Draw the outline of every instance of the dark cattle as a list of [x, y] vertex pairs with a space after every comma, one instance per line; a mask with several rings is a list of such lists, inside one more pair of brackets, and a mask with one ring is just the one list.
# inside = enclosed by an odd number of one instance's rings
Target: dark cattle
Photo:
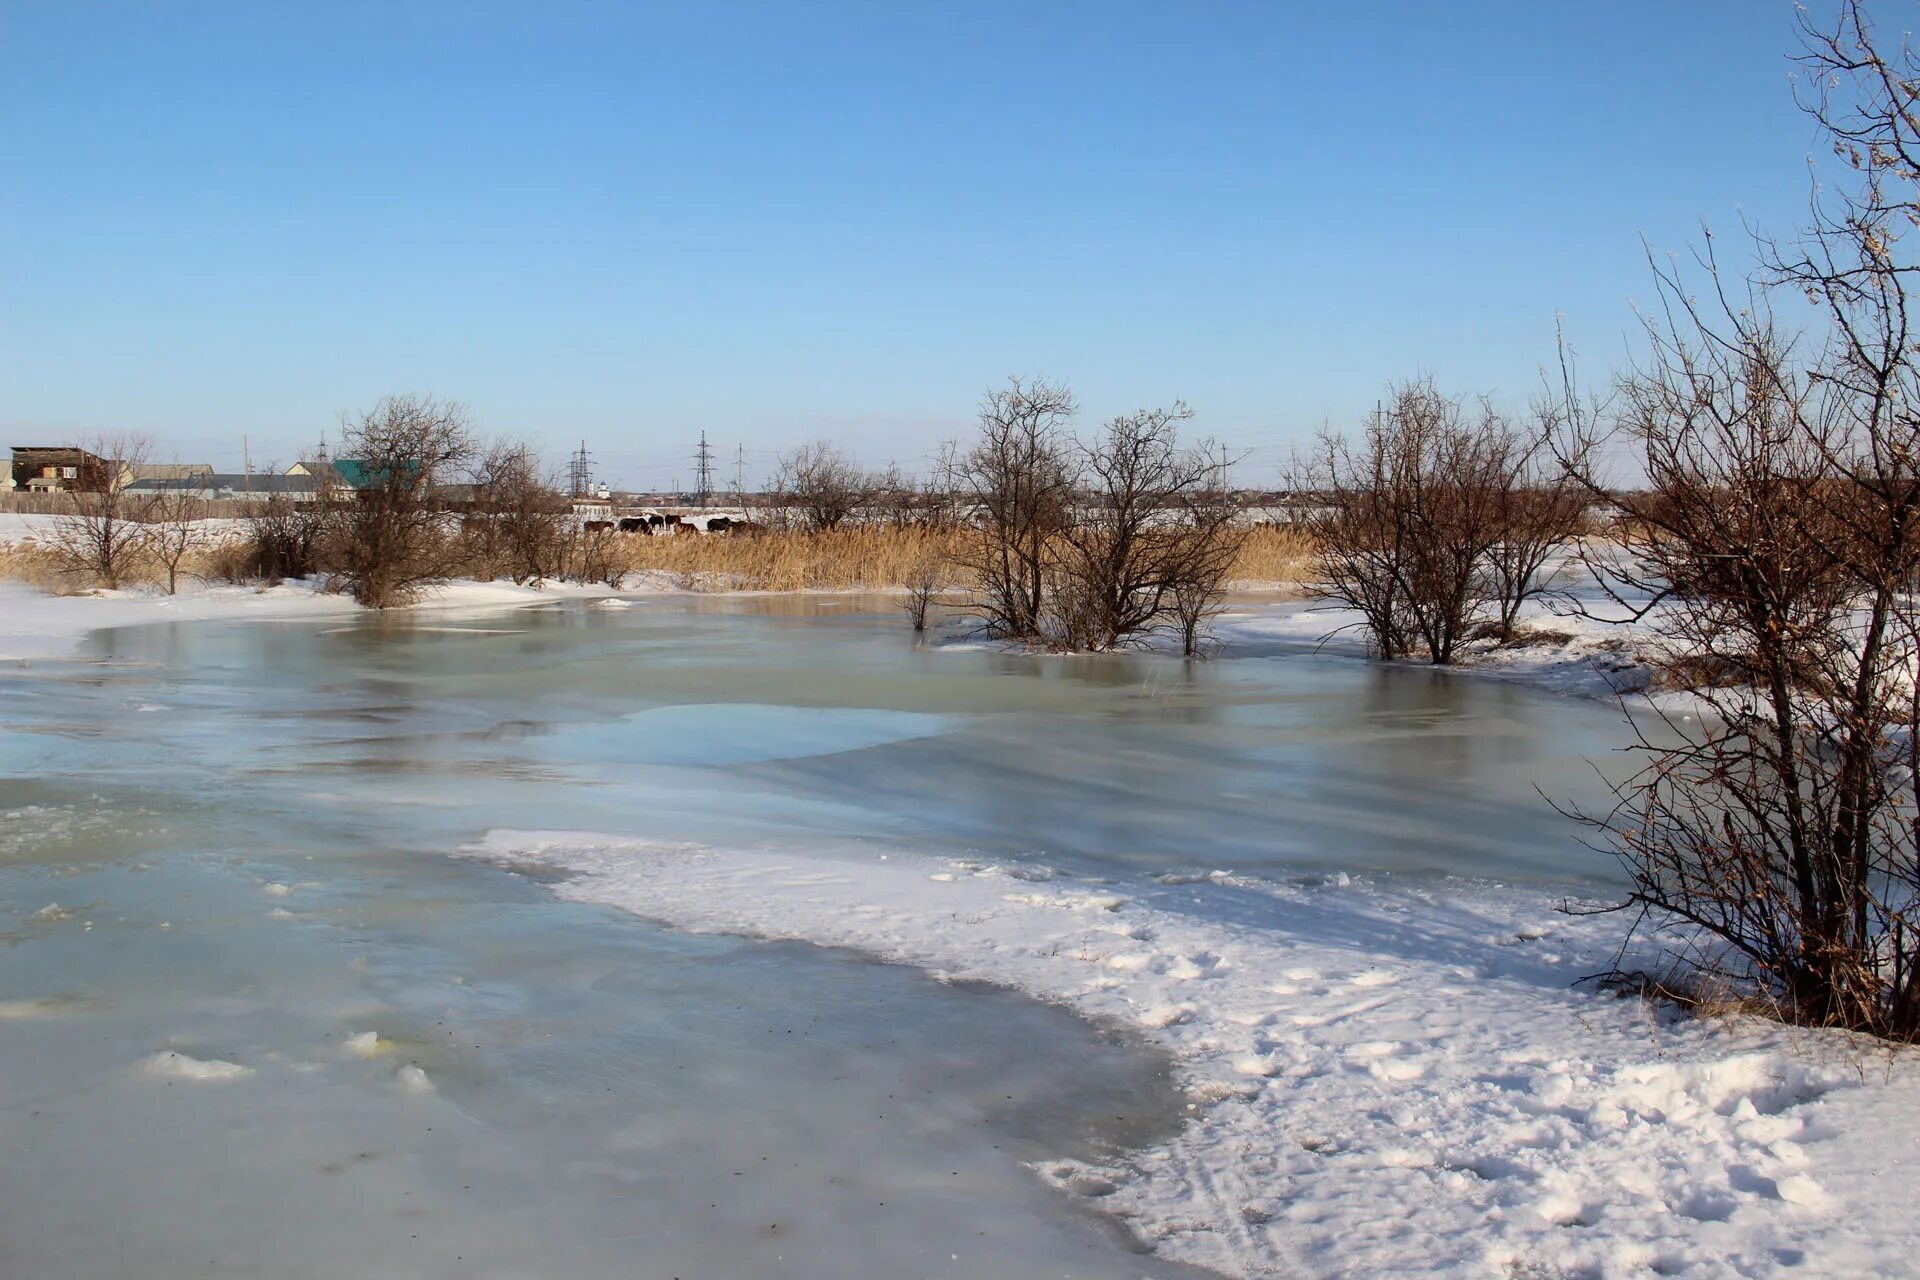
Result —
[[589, 533], [608, 531], [614, 528], [614, 522], [607, 520], [589, 520], [584, 523], [584, 530]]
[[753, 536], [766, 534], [767, 530], [766, 525], [742, 519], [730, 521], [725, 531], [734, 536]]
[[623, 517], [618, 520], [618, 527], [621, 533], [636, 533], [647, 534], [651, 532], [647, 519], [643, 517]]
[[729, 517], [723, 516], [709, 518], [706, 525], [708, 533], [724, 533], [729, 531], [734, 523]]

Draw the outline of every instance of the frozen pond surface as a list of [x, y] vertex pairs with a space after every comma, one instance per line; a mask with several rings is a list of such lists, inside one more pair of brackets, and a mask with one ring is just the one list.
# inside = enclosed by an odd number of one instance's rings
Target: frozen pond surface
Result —
[[1156, 658], [1062, 659], [917, 647], [891, 605], [808, 598], [650, 601], [622, 611], [568, 604], [458, 619], [149, 627], [96, 635], [79, 661], [0, 670], [0, 864], [7, 963], [0, 986], [0, 1274], [27, 1276], [1175, 1276], [1193, 1273], [1131, 1251], [1125, 1233], [1040, 1184], [1021, 1161], [1096, 1157], [1155, 1140], [1180, 1122], [1184, 1104], [1162, 1058], [1137, 1041], [1008, 992], [953, 986], [836, 951], [672, 933], [603, 907], [557, 901], [535, 880], [442, 856], [492, 829], [575, 829], [768, 849], [979, 854], [1117, 879], [1220, 866], [1275, 879], [1354, 872], [1570, 882], [1611, 872], [1536, 793], [1594, 801], [1590, 765], [1624, 740], [1615, 710], [1465, 677], [1367, 667], [1278, 645], [1196, 665]]

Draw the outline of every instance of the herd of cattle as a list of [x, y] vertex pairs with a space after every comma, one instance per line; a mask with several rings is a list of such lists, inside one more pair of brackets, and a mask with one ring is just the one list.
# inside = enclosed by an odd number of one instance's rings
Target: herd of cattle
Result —
[[644, 515], [626, 516], [610, 519], [584, 521], [584, 529], [589, 532], [616, 530], [621, 533], [654, 536], [712, 533], [745, 535], [765, 533], [765, 525], [740, 518], [723, 515], [688, 517], [649, 513]]

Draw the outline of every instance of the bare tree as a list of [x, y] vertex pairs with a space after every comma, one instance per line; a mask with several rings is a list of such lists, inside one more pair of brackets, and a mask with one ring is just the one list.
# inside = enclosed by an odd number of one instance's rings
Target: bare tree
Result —
[[521, 442], [497, 441], [474, 463], [472, 493], [464, 528], [475, 567], [487, 576], [504, 575], [523, 585], [559, 575], [566, 570], [569, 505], [557, 482], [542, 475], [538, 458], [531, 447]]
[[946, 568], [931, 554], [915, 563], [908, 571], [905, 584], [906, 592], [901, 605], [907, 612], [916, 632], [926, 631], [932, 606], [949, 585]]
[[181, 567], [190, 554], [208, 543], [207, 505], [197, 491], [198, 479], [166, 481], [144, 506], [146, 546], [166, 571], [168, 595], [176, 594]]
[[71, 572], [91, 578], [99, 586], [116, 590], [132, 570], [148, 538], [144, 519], [146, 499], [128, 491], [135, 469], [147, 459], [152, 445], [143, 435], [121, 433], [92, 437], [79, 443], [82, 453], [102, 460], [100, 464], [86, 462], [77, 468], [73, 486], [69, 492], [72, 510], [53, 519], [51, 541]]
[[1209, 578], [1217, 589], [1229, 525], [1218, 504], [1199, 501], [1209, 488], [1221, 489], [1221, 468], [1208, 444], [1183, 447], [1178, 428], [1193, 412], [1178, 401], [1171, 407], [1150, 409], [1113, 419], [1097, 441], [1080, 447], [1079, 472], [1085, 479], [1084, 499], [1060, 534], [1053, 562], [1055, 606], [1043, 620], [1056, 647], [1078, 650], [1106, 650], [1143, 637], [1168, 617], [1183, 586], [1190, 606], [1197, 610]]
[[1522, 610], [1531, 601], [1554, 596], [1554, 560], [1573, 548], [1592, 498], [1573, 468], [1564, 465], [1554, 456], [1553, 440], [1569, 438], [1564, 428], [1566, 407], [1544, 397], [1534, 405], [1531, 419], [1524, 427], [1502, 424], [1488, 442], [1487, 481], [1492, 486], [1490, 515], [1499, 536], [1484, 551], [1485, 596], [1492, 615], [1491, 626], [1503, 641], [1512, 636]]
[[869, 476], [871, 488], [867, 504], [884, 526], [897, 529], [909, 527], [926, 522], [928, 514], [927, 494], [915, 477], [905, 472], [896, 464], [891, 464], [883, 471]]
[[[1833, 28], [1804, 27], [1812, 97], [1803, 102], [1855, 179], [1820, 189], [1807, 234], [1787, 247], [1762, 242], [1762, 270], [1746, 288], [1724, 286], [1710, 239], [1699, 260], [1713, 286], [1702, 302], [1656, 264], [1664, 306], [1648, 323], [1650, 354], [1625, 380], [1625, 407], [1609, 438], [1633, 445], [1651, 488], [1621, 497], [1623, 552], [1603, 566], [1623, 603], [1654, 619], [1691, 661], [1711, 714], [1671, 725], [1659, 741], [1642, 740], [1647, 766], [1620, 789], [1618, 809], [1593, 819], [1633, 877], [1630, 902], [1668, 930], [1688, 962], [1771, 998], [1784, 1017], [1920, 1040], [1920, 850], [1913, 820], [1920, 782], [1920, 715], [1911, 683], [1920, 631], [1913, 588], [1920, 577], [1920, 373], [1908, 319], [1908, 283], [1920, 269], [1911, 237], [1920, 217], [1920, 119], [1915, 111], [1920, 64], [1905, 44], [1891, 60], [1878, 49], [1858, 4], [1847, 2]], [[1826, 330], [1798, 347], [1776, 330], [1770, 307], [1776, 288], [1823, 310]]]
[[1488, 558], [1506, 539], [1504, 493], [1509, 487], [1512, 433], [1500, 416], [1485, 404], [1470, 415], [1461, 401], [1442, 395], [1428, 379], [1397, 386], [1388, 404], [1369, 424], [1357, 448], [1340, 435], [1324, 434], [1304, 487], [1321, 488], [1328, 502], [1314, 522], [1318, 540], [1319, 595], [1360, 611], [1377, 655], [1386, 660], [1422, 653], [1436, 666], [1453, 662], [1472, 625], [1485, 615]]
[[349, 589], [363, 606], [379, 609], [409, 602], [423, 587], [450, 577], [457, 563], [456, 548], [435, 488], [459, 472], [472, 456], [474, 446], [463, 406], [425, 396], [387, 396], [367, 412], [343, 425], [343, 453], [357, 463], [361, 481], [339, 515], [339, 564]]
[[1226, 486], [1223, 466], [1218, 488], [1191, 496], [1182, 505], [1185, 518], [1184, 533], [1170, 578], [1172, 583], [1168, 610], [1186, 657], [1198, 656], [1208, 623], [1224, 606], [1228, 579], [1249, 533], [1242, 508]]
[[783, 498], [783, 507], [793, 510], [805, 528], [817, 532], [835, 529], [864, 508], [888, 483], [887, 477], [870, 474], [851, 457], [825, 441], [815, 441], [780, 457], [772, 489]]
[[1067, 428], [1077, 408], [1069, 390], [1043, 381], [1026, 382], [1016, 377], [984, 398], [979, 415], [981, 434], [973, 448], [954, 462], [953, 485], [957, 501], [965, 508], [971, 534], [963, 563], [977, 586], [969, 606], [989, 633], [1014, 639], [1034, 639], [1041, 636], [1051, 560], [1059, 536], [1070, 521], [1077, 477], [1075, 450]]

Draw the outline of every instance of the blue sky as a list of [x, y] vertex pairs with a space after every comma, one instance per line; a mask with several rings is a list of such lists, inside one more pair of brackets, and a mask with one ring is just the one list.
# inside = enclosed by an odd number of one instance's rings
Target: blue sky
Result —
[[155, 4], [0, 0], [0, 427], [19, 444], [114, 427], [150, 432], [163, 455], [237, 465], [244, 435], [256, 460], [285, 459], [385, 392], [421, 389], [466, 401], [480, 429], [534, 438], [559, 456], [584, 436], [608, 478], [648, 487], [684, 476], [700, 429], [727, 458], [744, 445], [750, 478], [783, 446], [827, 436], [874, 462], [917, 466], [941, 439], [965, 433], [981, 392], [1015, 371], [1067, 380], [1088, 421], [1180, 397], [1258, 473], [1323, 424], [1357, 421], [1389, 380], [1425, 371], [1452, 389], [1523, 400], [1550, 358], [1559, 313], [1591, 379], [1618, 363], [1650, 288], [1640, 241], [1682, 250], [1705, 219], [1735, 243], [1743, 216], [1788, 231], [1804, 210], [1813, 133], [1789, 94], [1792, 6], [1767, 0], [1587, 3], [1149, 3]]

